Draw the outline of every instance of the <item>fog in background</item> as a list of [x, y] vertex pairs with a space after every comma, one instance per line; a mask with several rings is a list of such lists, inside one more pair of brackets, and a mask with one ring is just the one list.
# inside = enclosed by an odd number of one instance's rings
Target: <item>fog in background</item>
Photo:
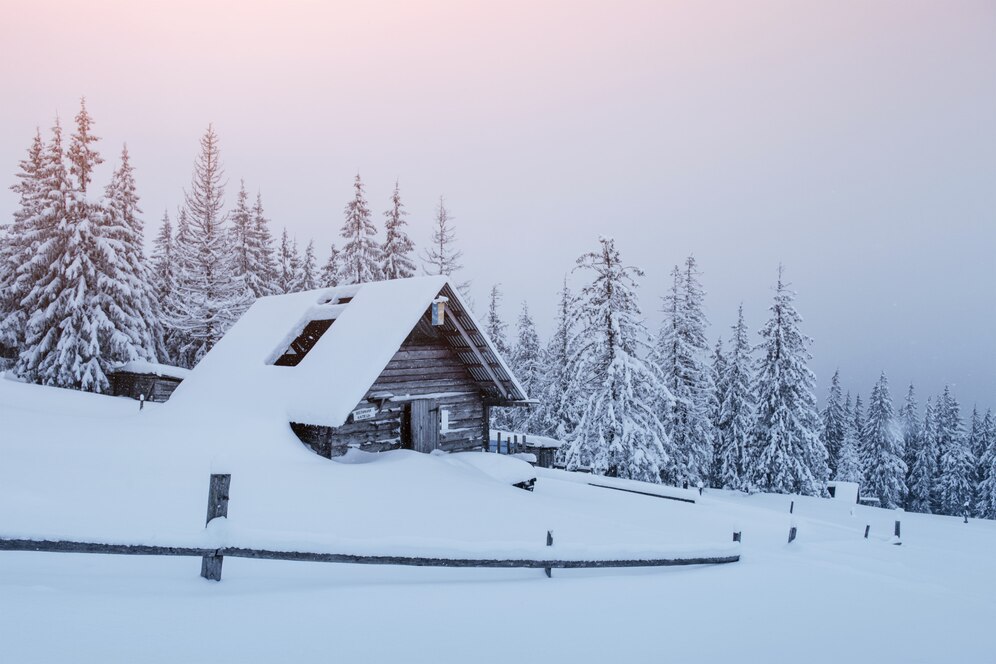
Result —
[[754, 335], [766, 314], [778, 262], [784, 262], [810, 336], [821, 401], [832, 371], [839, 366], [846, 387], [867, 394], [881, 370], [888, 372], [897, 401], [913, 379], [923, 397], [951, 383], [964, 407], [996, 405], [996, 126], [996, 3], [992, 2], [406, 2], [3, 2], [0, 35], [0, 219], [9, 220], [17, 199], [7, 188], [38, 124], [46, 134], [56, 113], [69, 126], [85, 94], [105, 159], [97, 180], [106, 182], [123, 141], [128, 142], [151, 240], [165, 208], [175, 215], [205, 128], [211, 121], [219, 134], [232, 202], [240, 179], [261, 195], [276, 236], [284, 225], [303, 245], [313, 236], [323, 262], [342, 222], [354, 175], [361, 173], [378, 224], [398, 178], [416, 243], [426, 246], [436, 201], [445, 194], [479, 311], [492, 284], [501, 281], [507, 318], [513, 327], [520, 301], [527, 300], [545, 337], [552, 327], [556, 290], [578, 255], [596, 247], [598, 234], [614, 235], [626, 261], [646, 270], [641, 303], [654, 330], [670, 268], [693, 252], [702, 270], [713, 337], [727, 333], [742, 300]]

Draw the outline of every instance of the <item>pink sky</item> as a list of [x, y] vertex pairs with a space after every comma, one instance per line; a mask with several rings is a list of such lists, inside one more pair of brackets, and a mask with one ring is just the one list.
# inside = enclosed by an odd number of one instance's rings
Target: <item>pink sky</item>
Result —
[[[150, 230], [181, 201], [201, 132], [215, 123], [233, 193], [239, 178], [261, 191], [275, 226], [317, 241], [322, 256], [338, 230], [354, 173], [361, 172], [376, 214], [386, 208], [390, 187], [399, 178], [417, 243], [425, 243], [434, 201], [446, 195], [478, 301], [496, 280], [506, 288], [508, 319], [526, 298], [546, 333], [558, 280], [603, 232], [615, 235], [625, 258], [647, 270], [642, 304], [653, 326], [669, 267], [693, 251], [702, 265], [714, 335], [724, 333], [742, 299], [754, 330], [763, 319], [777, 262], [785, 261], [814, 346], [821, 396], [832, 369], [839, 364], [846, 383], [865, 392], [883, 368], [898, 385], [913, 378], [931, 393], [952, 381], [964, 398], [996, 406], [996, 321], [992, 305], [996, 238], [996, 2], [741, 2], [169, 2], [6, 2], [0, 27], [0, 169], [9, 182], [37, 124], [46, 131], [57, 111], [68, 122], [85, 94], [107, 157], [115, 157], [123, 140], [129, 143]], [[0, 190], [0, 215], [8, 217], [16, 198]]]

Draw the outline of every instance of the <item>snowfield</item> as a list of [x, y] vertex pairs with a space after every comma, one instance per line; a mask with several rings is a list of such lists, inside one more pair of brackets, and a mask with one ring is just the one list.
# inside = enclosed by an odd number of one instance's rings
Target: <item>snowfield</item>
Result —
[[[226, 559], [220, 584], [200, 579], [198, 559], [0, 551], [0, 660], [15, 662], [513, 662], [992, 662], [989, 627], [996, 610], [996, 523], [903, 513], [821, 499], [715, 491], [697, 492], [538, 469], [534, 493], [509, 485], [532, 469], [516, 459], [394, 453], [350, 455], [344, 462], [330, 462], [310, 452], [279, 422], [249, 418], [211, 418], [205, 408], [184, 411], [173, 404], [147, 404], [140, 413], [137, 402], [0, 380], [0, 536], [179, 545], [208, 541], [257, 546], [397, 554], [413, 552], [544, 555], [546, 530], [553, 530], [558, 555], [632, 554], [730, 550], [733, 530], [742, 530], [741, 563], [684, 568], [556, 570], [550, 580], [539, 570], [413, 568]], [[210, 473], [232, 473], [229, 519], [206, 531], [203, 524]], [[589, 486], [588, 481], [697, 500], [695, 504]], [[902, 546], [890, 544], [895, 519], [902, 519]], [[790, 525], [798, 526], [798, 540], [785, 543]]]

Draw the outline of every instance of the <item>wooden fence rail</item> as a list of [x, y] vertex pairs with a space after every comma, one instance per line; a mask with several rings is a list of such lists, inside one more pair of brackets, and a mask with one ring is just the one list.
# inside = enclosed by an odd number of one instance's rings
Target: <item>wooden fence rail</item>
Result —
[[[641, 559], [581, 560], [546, 559], [433, 557], [393, 555], [369, 555], [297, 551], [286, 551], [233, 547], [211, 548], [121, 544], [77, 541], [0, 538], [0, 551], [18, 551], [126, 555], [181, 556], [202, 558], [201, 577], [220, 582], [224, 557], [276, 560], [354, 564], [468, 568], [542, 568], [549, 577], [552, 569], [651, 567], [733, 563], [740, 560], [739, 554], [690, 557], [665, 557]], [[231, 475], [211, 475], [206, 523], [216, 518], [227, 516]], [[552, 532], [547, 532], [547, 546], [552, 546]]]
[[586, 568], [615, 568], [672, 566], [733, 563], [739, 561], [739, 554], [699, 557], [667, 557], [647, 559], [585, 560], [562, 560], [504, 559], [392, 556], [269, 550], [232, 547], [214, 549], [141, 545], [113, 544], [57, 540], [7, 539], [3, 537], [0, 541], [0, 551], [24, 551], [43, 552], [204, 557], [216, 556], [274, 560], [379, 565], [390, 565], [432, 567], [573, 569]]

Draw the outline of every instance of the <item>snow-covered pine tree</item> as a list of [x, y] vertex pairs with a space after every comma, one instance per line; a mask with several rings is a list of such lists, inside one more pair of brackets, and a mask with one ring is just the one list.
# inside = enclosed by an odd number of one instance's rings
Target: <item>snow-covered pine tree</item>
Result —
[[667, 396], [667, 388], [654, 370], [642, 357], [649, 348], [649, 335], [642, 320], [635, 290], [638, 286], [636, 279], [644, 274], [638, 268], [625, 266], [613, 240], [601, 237], [599, 251], [585, 254], [578, 259], [576, 268], [593, 272], [593, 280], [583, 288], [580, 300], [579, 338], [583, 341], [572, 355], [570, 370], [578, 379], [580, 402], [578, 424], [568, 437], [564, 454], [569, 470], [588, 465], [595, 474], [607, 474], [653, 482], [677, 476], [673, 449], [663, 424], [658, 417], [658, 404]]
[[872, 390], [864, 432], [863, 466], [865, 470], [865, 495], [875, 496], [879, 498], [881, 507], [890, 508], [899, 507], [907, 491], [905, 480], [907, 470], [903, 455], [902, 439], [899, 433], [899, 427], [894, 418], [893, 406], [886, 376], [883, 372]]
[[250, 236], [250, 249], [255, 258], [257, 284], [255, 286], [249, 283], [250, 289], [259, 289], [257, 296], [276, 294], [277, 265], [276, 261], [273, 237], [269, 227], [269, 220], [265, 215], [261, 198], [261, 193], [257, 192], [256, 200], [252, 210], [253, 220], [253, 232]]
[[292, 241], [290, 264], [291, 281], [290, 292], [298, 292], [302, 290], [303, 278], [303, 261], [299, 249], [296, 237]]
[[709, 480], [714, 455], [715, 433], [711, 417], [713, 410], [711, 403], [714, 388], [708, 362], [708, 348], [705, 334], [706, 320], [703, 309], [704, 293], [699, 281], [694, 257], [688, 256], [683, 270], [676, 265], [672, 273], [673, 281], [669, 294], [664, 297], [664, 321], [652, 359], [673, 398], [662, 403], [661, 417], [678, 456], [677, 460], [679, 475], [675, 481], [686, 480], [692, 484]]
[[991, 411], [987, 409], [980, 426], [981, 430], [981, 436], [984, 450], [980, 458], [980, 466], [982, 479], [979, 485], [977, 493], [976, 513], [981, 518], [996, 519], [996, 422]]
[[822, 423], [821, 434], [821, 440], [827, 450], [829, 467], [831, 476], [835, 477], [840, 447], [843, 441], [846, 424], [842, 400], [842, 392], [839, 375], [839, 370], [835, 370], [831, 383], [825, 407], [821, 416]]
[[766, 491], [818, 495], [823, 494], [828, 476], [827, 452], [819, 438], [819, 419], [814, 392], [815, 377], [808, 367], [810, 339], [799, 330], [801, 318], [794, 308], [794, 293], [783, 280], [783, 268], [779, 266], [774, 302], [770, 308], [771, 316], [760, 332], [762, 343], [757, 347], [761, 354], [756, 375], [757, 385], [755, 392], [757, 399], [756, 418], [751, 438], [752, 460], [749, 475], [751, 485]]
[[39, 274], [38, 279], [20, 302], [27, 314], [24, 345], [14, 370], [27, 380], [43, 384], [99, 392], [107, 391], [108, 382], [101, 364], [100, 338], [108, 329], [91, 304], [100, 273], [94, 261], [100, 259], [93, 221], [94, 206], [87, 200], [84, 189], [95, 162], [96, 151], [88, 147], [95, 140], [89, 133], [90, 118], [82, 108], [77, 118], [78, 131], [71, 141], [72, 145], [85, 145], [74, 152], [81, 163], [74, 163], [75, 182], [71, 182], [65, 166], [60, 126], [56, 123], [46, 154], [43, 176], [46, 204], [37, 225], [40, 241], [32, 258], [21, 269], [23, 273]]
[[[445, 205], [445, 201], [441, 195], [437, 209], [431, 245], [423, 253], [422, 257], [424, 270], [427, 275], [446, 275], [451, 276], [463, 268], [459, 261], [463, 253], [455, 249], [456, 239], [455, 229], [451, 223], [452, 219]], [[468, 283], [462, 283], [458, 287], [462, 292], [467, 290]]]
[[72, 137], [67, 154], [70, 164], [69, 173], [75, 180], [76, 190], [85, 195], [92, 179], [93, 169], [105, 161], [92, 145], [101, 140], [90, 132], [93, 121], [85, 106], [85, 98], [80, 99], [80, 110], [75, 118], [76, 126], [76, 131]]
[[171, 364], [177, 363], [172, 354], [176, 345], [172, 336], [172, 331], [163, 324], [164, 314], [175, 296], [178, 269], [174, 233], [168, 210], [164, 212], [159, 231], [154, 239], [151, 266], [150, 284], [152, 296], [158, 304], [159, 312], [159, 326], [162, 331], [163, 349], [159, 354], [160, 361]]
[[176, 318], [184, 314], [183, 305], [184, 292], [179, 289], [183, 275], [192, 273], [195, 268], [193, 260], [194, 251], [187, 211], [182, 205], [178, 211], [176, 230], [172, 242], [172, 251], [173, 279], [161, 303], [165, 345], [170, 364], [181, 367], [193, 367], [195, 361], [190, 350], [193, 346], [192, 340], [182, 329], [175, 327], [172, 323]]
[[340, 257], [341, 253], [333, 242], [331, 245], [329, 257], [322, 269], [320, 280], [321, 280], [320, 287], [331, 287], [338, 286], [340, 282], [341, 268], [341, 262]]
[[554, 332], [543, 354], [544, 364], [541, 393], [536, 396], [540, 402], [533, 414], [534, 426], [538, 433], [564, 441], [572, 431], [576, 421], [579, 403], [575, 390], [577, 386], [569, 367], [578, 340], [576, 336], [577, 302], [569, 288], [565, 276], [558, 300]]
[[255, 207], [250, 210], [244, 179], [241, 183], [235, 206], [231, 214], [230, 239], [234, 253], [233, 267], [235, 276], [242, 279], [254, 299], [274, 293], [274, 267], [272, 241], [262, 209], [261, 196], [257, 195]]
[[341, 254], [342, 267], [341, 272], [344, 282], [356, 284], [375, 281], [380, 278], [381, 249], [376, 240], [377, 229], [371, 219], [371, 214], [364, 193], [364, 189], [359, 173], [354, 179], [354, 196], [345, 207], [345, 219], [340, 234], [345, 241]]
[[975, 466], [972, 481], [975, 492], [972, 499], [973, 513], [978, 500], [978, 489], [984, 477], [982, 462], [986, 449], [982, 420], [979, 415], [977, 406], [973, 406], [972, 413], [969, 422], [969, 427], [967, 441], [968, 446], [971, 451]]
[[720, 399], [724, 389], [721, 384], [725, 374], [726, 357], [721, 335], [717, 340], [709, 359], [709, 366], [712, 385], [709, 402], [710, 408], [709, 417], [715, 434], [713, 450], [713, 457], [710, 472], [710, 486], [721, 487], [722, 483], [720, 477], [719, 438], [720, 408], [721, 404]]
[[45, 234], [45, 208], [47, 191], [45, 185], [46, 149], [40, 131], [37, 129], [26, 158], [19, 162], [18, 182], [10, 188], [18, 195], [18, 206], [13, 215], [12, 223], [4, 227], [4, 231], [0, 245], [0, 345], [11, 351], [20, 350], [23, 345], [27, 313], [20, 302], [40, 276], [36, 270], [26, 271], [21, 268], [28, 264]]
[[407, 213], [401, 200], [398, 181], [396, 181], [391, 200], [391, 208], [384, 213], [385, 219], [385, 240], [382, 248], [381, 271], [382, 279], [396, 279], [412, 277], [416, 271], [414, 256], [414, 244], [405, 231]]
[[176, 270], [174, 238], [172, 223], [167, 209], [165, 210], [160, 224], [160, 228], [153, 242], [153, 250], [151, 263], [152, 267], [152, 281], [153, 293], [158, 302], [165, 302], [171, 295], [175, 286]]
[[753, 425], [755, 404], [753, 390], [752, 360], [747, 328], [741, 303], [738, 309], [737, 323], [732, 328], [733, 333], [722, 376], [718, 383], [720, 407], [717, 428], [717, 484], [723, 488], [743, 490], [748, 488], [747, 481], [749, 459], [748, 446]]
[[[494, 284], [490, 292], [488, 313], [485, 319], [485, 331], [499, 353], [504, 358], [509, 358], [510, 350], [506, 332], [508, 325], [502, 318], [499, 309], [502, 297], [498, 284]], [[514, 409], [510, 408], [491, 408], [491, 426], [498, 430], [509, 430], [513, 427]]]
[[861, 461], [860, 438], [851, 406], [851, 396], [849, 392], [846, 396], [843, 409], [844, 413], [844, 430], [839, 449], [837, 466], [834, 476], [834, 480], [841, 481], [853, 482], [860, 485], [863, 481], [863, 473]]
[[[543, 361], [540, 340], [526, 302], [523, 302], [518, 321], [518, 330], [517, 341], [510, 354], [509, 361], [513, 371], [528, 396], [535, 398], [540, 393], [543, 376]], [[530, 433], [542, 433], [534, 427], [532, 407], [512, 409], [511, 418], [512, 430]]]
[[276, 289], [278, 293], [283, 294], [295, 292], [299, 276], [298, 274], [299, 258], [295, 256], [296, 252], [296, 241], [292, 241], [285, 226], [282, 231], [277, 257], [278, 263], [278, 269], [276, 283]]
[[928, 397], [925, 407], [924, 422], [914, 446], [914, 456], [908, 479], [908, 495], [906, 508], [908, 511], [931, 514], [936, 509], [935, 488], [937, 483], [939, 452], [937, 446], [937, 426], [934, 406]]
[[318, 273], [314, 245], [314, 241], [310, 240], [307, 246], [303, 257], [301, 261], [299, 285], [300, 290], [312, 290], [319, 288]]
[[968, 443], [960, 413], [960, 406], [946, 385], [944, 392], [938, 401], [937, 414], [937, 441], [941, 453], [938, 484], [938, 496], [942, 513], [960, 516], [970, 509], [974, 492], [975, 461]]
[[190, 191], [185, 193], [185, 207], [188, 227], [186, 238], [178, 231], [176, 246], [178, 261], [177, 295], [165, 314], [167, 325], [182, 343], [176, 354], [186, 366], [193, 366], [210, 350], [252, 302], [252, 298], [242, 278], [235, 273], [230, 237], [225, 228], [224, 197], [224, 180], [218, 138], [210, 124], [200, 142], [201, 151], [195, 162]]
[[102, 219], [94, 227], [103, 241], [97, 246], [104, 254], [100, 263], [105, 266], [103, 278], [95, 289], [96, 305], [101, 311], [112, 329], [106, 337], [101, 339], [102, 361], [106, 364], [125, 362], [136, 359], [155, 360], [165, 356], [160, 304], [153, 290], [153, 277], [144, 252], [144, 223], [140, 216], [139, 198], [127, 146], [123, 146], [120, 162], [105, 190]]
[[[915, 460], [916, 450], [922, 426], [922, 421], [919, 415], [919, 406], [917, 402], [914, 385], [911, 383], [908, 388], [906, 397], [903, 405], [899, 411], [898, 416], [901, 437], [903, 441], [904, 459], [907, 465], [907, 473], [906, 482], [908, 491], [911, 485], [910, 480]], [[908, 503], [908, 499], [904, 496], [904, 505]]]

